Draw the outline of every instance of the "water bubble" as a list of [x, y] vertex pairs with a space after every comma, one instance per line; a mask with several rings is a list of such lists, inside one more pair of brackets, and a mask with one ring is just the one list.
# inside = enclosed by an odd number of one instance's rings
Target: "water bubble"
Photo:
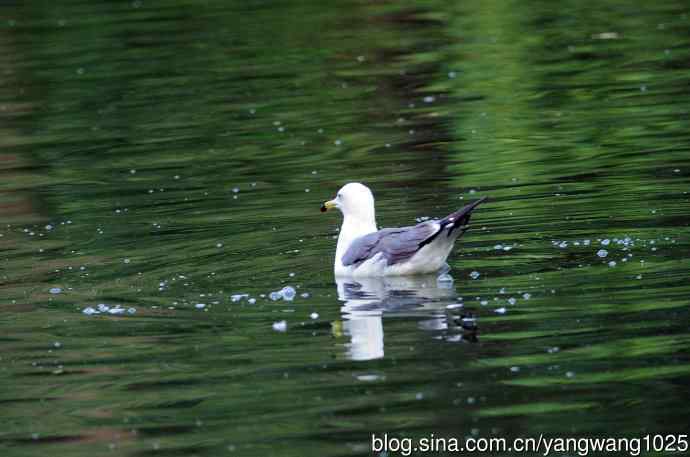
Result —
[[596, 253], [598, 257], [603, 258], [607, 257], [608, 253], [608, 251], [603, 249], [601, 249]]
[[105, 304], [101, 303], [97, 305], [97, 308], [99, 312], [106, 312], [109, 310], [109, 306]]
[[54, 288], [50, 288], [49, 291], [50, 294], [60, 294], [62, 291], [62, 289], [58, 287], [52, 287]]
[[123, 259], [123, 262], [126, 264], [128, 264], [132, 261], [128, 258], [124, 258], [126, 259]]
[[525, 300], [529, 300], [531, 298], [531, 294], [529, 293], [525, 293], [522, 295]]
[[242, 294], [237, 294], [231, 295], [231, 302], [238, 302], [242, 300], [243, 298], [247, 298], [248, 296], [248, 294], [244, 294], [244, 293]]
[[274, 291], [269, 294], [269, 298], [274, 301], [280, 300], [282, 297], [282, 293], [281, 295], [280, 291]]
[[56, 342], [53, 343], [53, 346], [56, 348], [60, 348], [62, 347], [62, 343], [56, 341]]
[[310, 314], [310, 318], [313, 320], [315, 320], [319, 318], [319, 314], [315, 312], [313, 312]]
[[456, 78], [457, 74], [455, 71], [450, 71], [448, 74], [448, 76], [451, 80], [452, 79]]
[[334, 141], [334, 143], [336, 146], [340, 146], [342, 143], [343, 142], [339, 139], [338, 139]]
[[287, 322], [284, 320], [281, 321], [273, 322], [272, 327], [274, 331], [282, 332], [285, 332], [287, 329]]
[[296, 292], [296, 291], [293, 287], [289, 286], [286, 286], [281, 289], [280, 294], [282, 295], [283, 299], [287, 301], [291, 301], [295, 298]]
[[609, 239], [605, 239], [601, 241], [601, 245], [606, 246], [608, 246], [610, 244], [610, 240]]
[[615, 267], [617, 263], [616, 262], [612, 260], [613, 261], [609, 261], [608, 264], [609, 267]]
[[136, 313], [137, 309], [133, 307], [129, 307], [127, 310], [127, 313], [131, 315]]
[[424, 102], [427, 103], [433, 103], [435, 101], [435, 97], [433, 96], [425, 96], [423, 99]]
[[206, 304], [202, 303], [197, 303], [195, 306], [196, 309], [202, 309], [206, 307]]
[[472, 271], [469, 276], [473, 279], [478, 279], [480, 277], [480, 273], [477, 271]]
[[447, 285], [451, 284], [455, 281], [454, 280], [452, 276], [446, 273], [442, 274], [437, 277], [437, 283], [440, 285]]
[[505, 307], [502, 307], [495, 309], [494, 312], [500, 314], [504, 314], [508, 311], [507, 310]]
[[508, 300], [508, 303], [511, 305], [515, 305], [517, 301], [514, 297], [510, 297]]
[[82, 313], [88, 315], [98, 314], [101, 313], [92, 307], [87, 307], [82, 310]]
[[123, 314], [127, 311], [126, 310], [118, 305], [117, 306], [109, 309], [108, 312], [109, 314], [116, 315]]
[[246, 301], [250, 304], [254, 304], [256, 303], [256, 299], [254, 298], [250, 298]]
[[361, 381], [371, 382], [383, 379], [385, 379], [385, 376], [383, 376], [376, 374], [363, 374], [361, 375], [357, 375], [356, 378], [357, 379]]

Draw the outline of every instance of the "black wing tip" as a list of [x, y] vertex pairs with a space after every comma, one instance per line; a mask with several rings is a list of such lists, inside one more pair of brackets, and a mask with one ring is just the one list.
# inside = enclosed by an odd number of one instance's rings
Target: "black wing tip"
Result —
[[425, 240], [427, 243], [431, 241], [448, 226], [450, 227], [447, 234], [449, 236], [458, 228], [460, 228], [460, 234], [464, 233], [467, 230], [469, 221], [472, 213], [478, 205], [487, 201], [489, 196], [484, 196], [473, 202], [466, 205], [460, 209], [444, 218], [440, 222], [441, 228], [434, 236], [427, 240]]
[[447, 222], [456, 220], [461, 217], [465, 215], [469, 215], [477, 206], [489, 200], [489, 196], [485, 196], [466, 205], [450, 215], [443, 219], [443, 221]]
[[489, 200], [489, 198], [488, 196], [484, 196], [466, 206], [469, 206], [473, 208]]

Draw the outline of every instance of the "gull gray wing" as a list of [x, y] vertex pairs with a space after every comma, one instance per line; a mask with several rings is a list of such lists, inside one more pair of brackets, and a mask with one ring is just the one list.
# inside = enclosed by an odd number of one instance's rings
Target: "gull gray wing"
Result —
[[486, 196], [468, 205], [440, 220], [428, 221], [409, 227], [383, 229], [366, 235], [356, 239], [346, 252], [342, 259], [343, 266], [347, 266], [360, 263], [372, 258], [378, 254], [383, 254], [389, 266], [404, 261], [410, 258], [424, 246], [434, 241], [439, 235], [445, 231], [446, 236], [456, 238], [462, 235], [467, 229], [471, 214], [475, 207], [486, 201]]
[[372, 258], [380, 253], [384, 256], [390, 266], [410, 258], [423, 246], [423, 242], [434, 235], [439, 229], [438, 222], [424, 222], [414, 226], [380, 230], [356, 239], [352, 244], [343, 257], [342, 262], [344, 266], [360, 263]]

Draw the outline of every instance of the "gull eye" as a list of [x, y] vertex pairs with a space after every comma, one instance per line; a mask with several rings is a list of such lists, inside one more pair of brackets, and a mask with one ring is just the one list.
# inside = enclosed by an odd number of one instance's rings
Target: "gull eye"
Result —
[[342, 194], [340, 193], [338, 193], [337, 196], [338, 199], [342, 199]]

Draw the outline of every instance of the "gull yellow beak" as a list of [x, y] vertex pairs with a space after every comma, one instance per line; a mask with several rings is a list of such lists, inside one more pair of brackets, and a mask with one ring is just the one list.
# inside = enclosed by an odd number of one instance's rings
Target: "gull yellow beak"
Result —
[[323, 203], [320, 209], [321, 212], [325, 212], [330, 209], [336, 208], [337, 206], [335, 201], [334, 200], [330, 200]]

